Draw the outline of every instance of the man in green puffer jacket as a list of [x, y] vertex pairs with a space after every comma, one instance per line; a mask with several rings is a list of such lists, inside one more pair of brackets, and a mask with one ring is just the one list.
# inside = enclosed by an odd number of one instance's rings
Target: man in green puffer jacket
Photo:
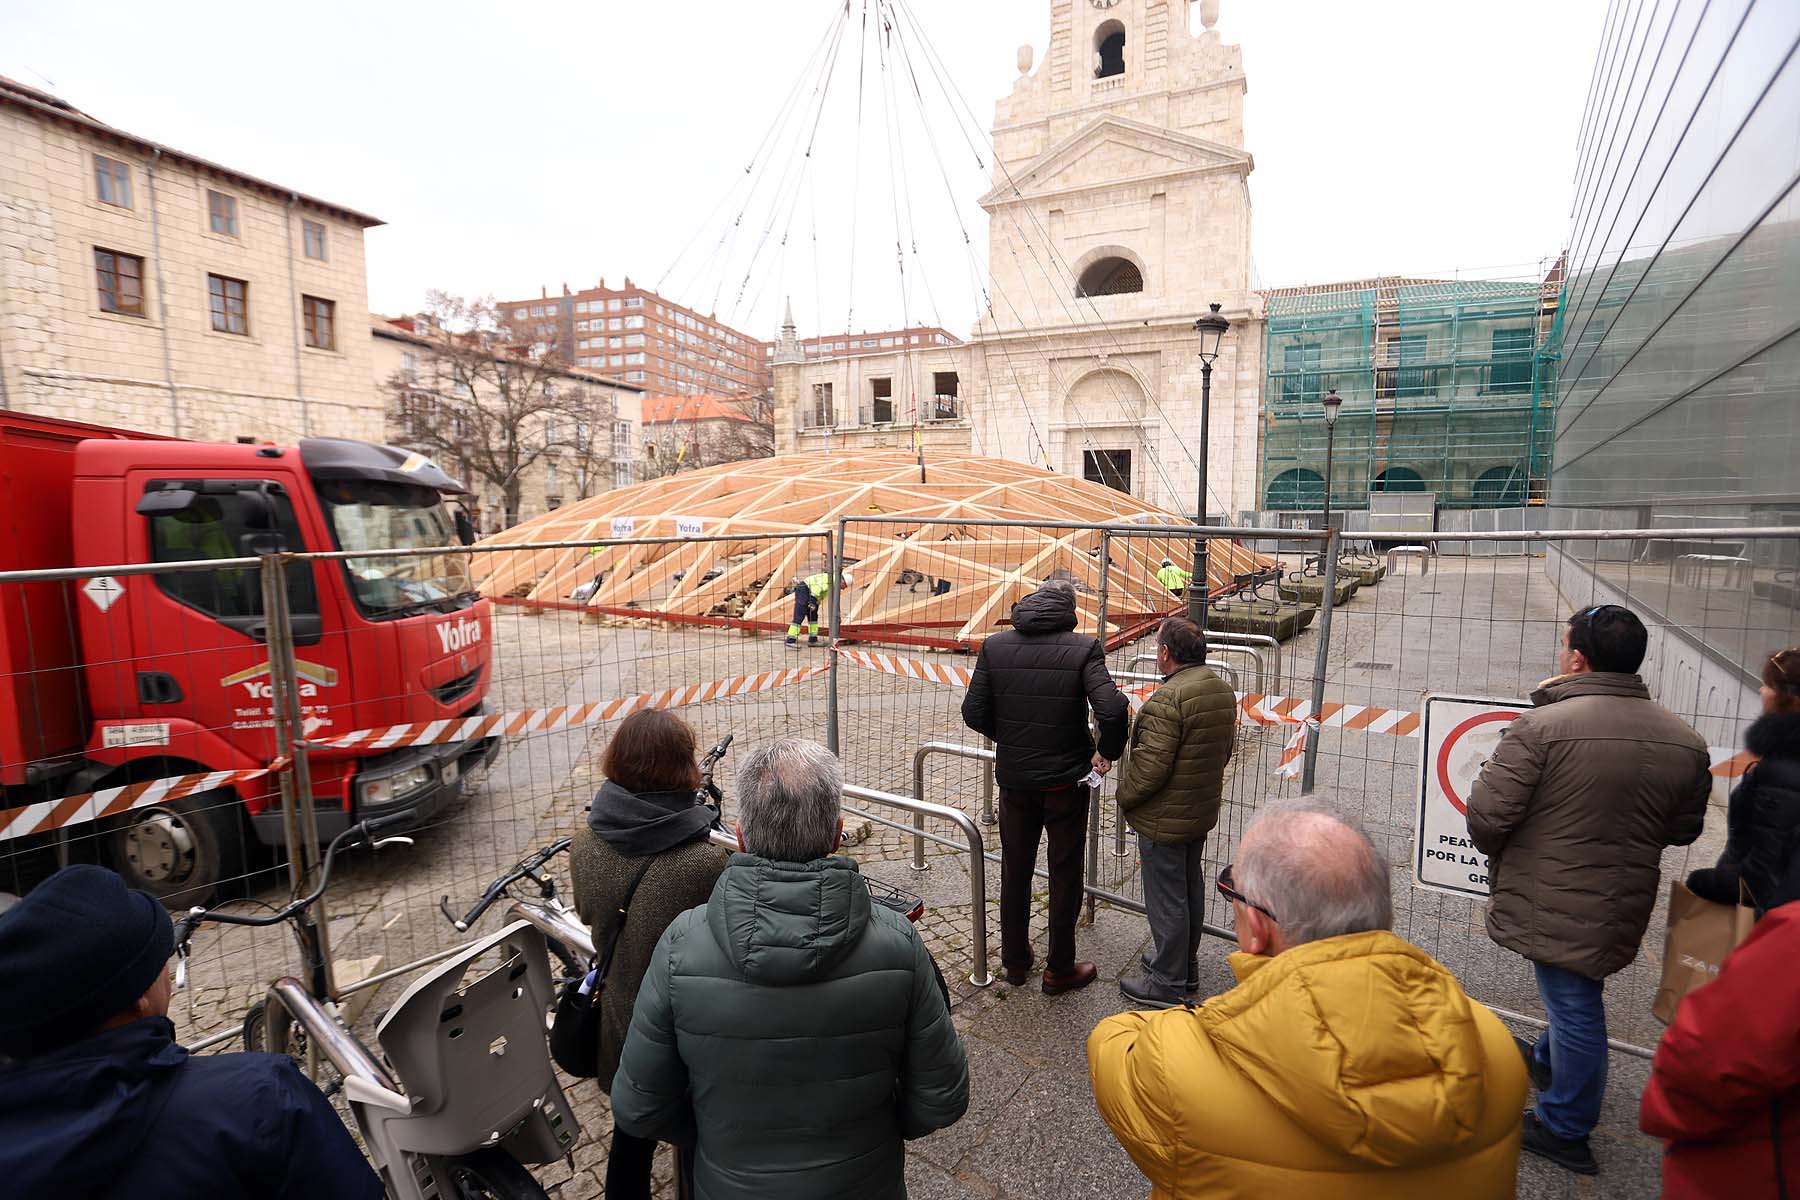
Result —
[[1158, 666], [1166, 682], [1145, 702], [1132, 733], [1116, 805], [1138, 835], [1142, 879], [1154, 949], [1144, 956], [1142, 977], [1120, 979], [1120, 991], [1129, 999], [1146, 1007], [1171, 1008], [1199, 990], [1197, 954], [1205, 912], [1204, 841], [1217, 823], [1223, 792], [1223, 776], [1233, 748], [1237, 707], [1233, 690], [1204, 665], [1206, 646], [1200, 627], [1182, 616], [1165, 619], [1158, 632]]
[[968, 1107], [968, 1063], [949, 1016], [947, 992], [928, 951], [906, 918], [872, 902], [854, 860], [832, 856], [841, 838], [841, 766], [824, 746], [787, 738], [754, 750], [739, 764], [739, 844], [706, 905], [679, 915], [660, 938], [640, 991], [611, 1095], [615, 1122], [631, 1135], [692, 1145], [695, 1192], [703, 1200], [745, 1197], [901, 1199], [905, 1197], [903, 1142], [955, 1123]]

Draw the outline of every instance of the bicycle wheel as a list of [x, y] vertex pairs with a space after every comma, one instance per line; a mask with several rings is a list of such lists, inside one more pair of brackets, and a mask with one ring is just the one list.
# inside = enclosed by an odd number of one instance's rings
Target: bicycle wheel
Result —
[[321, 1059], [302, 1026], [293, 1021], [291, 1013], [282, 1005], [271, 1006], [265, 1001], [258, 1001], [247, 1011], [242, 1028], [242, 1039], [246, 1051], [286, 1054], [305, 1075], [316, 1083], [321, 1083]]
[[487, 1148], [449, 1161], [449, 1172], [455, 1188], [457, 1200], [548, 1200], [548, 1194], [525, 1167], [509, 1154], [496, 1148]]

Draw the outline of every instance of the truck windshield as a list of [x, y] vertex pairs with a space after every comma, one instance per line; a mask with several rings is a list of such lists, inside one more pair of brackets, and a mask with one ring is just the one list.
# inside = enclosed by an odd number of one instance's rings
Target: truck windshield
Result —
[[[429, 488], [371, 480], [337, 480], [319, 483], [318, 490], [339, 548], [348, 551], [415, 549], [429, 551], [456, 544], [454, 522], [439, 493]], [[417, 555], [345, 559], [344, 565], [357, 602], [366, 612], [386, 614], [437, 606], [472, 592], [468, 558], [464, 555], [422, 553]]]

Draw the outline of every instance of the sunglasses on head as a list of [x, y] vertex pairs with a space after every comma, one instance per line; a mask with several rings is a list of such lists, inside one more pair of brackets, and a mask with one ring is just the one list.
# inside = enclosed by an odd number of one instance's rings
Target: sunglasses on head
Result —
[[1275, 914], [1268, 908], [1250, 899], [1236, 889], [1233, 874], [1234, 864], [1227, 864], [1221, 872], [1216, 882], [1216, 889], [1229, 900], [1239, 903], [1256, 910], [1273, 920], [1279, 921]]

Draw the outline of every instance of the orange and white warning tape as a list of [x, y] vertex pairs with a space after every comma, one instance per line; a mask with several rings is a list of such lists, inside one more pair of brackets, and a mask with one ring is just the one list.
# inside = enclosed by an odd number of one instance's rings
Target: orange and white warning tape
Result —
[[0, 812], [0, 842], [108, 817], [132, 810], [250, 781], [270, 775], [278, 766], [262, 768], [195, 774], [140, 782], [28, 805]]
[[309, 739], [308, 747], [363, 750], [380, 750], [469, 741], [479, 738], [549, 732], [617, 720], [643, 709], [664, 709], [764, 692], [827, 675], [829, 666], [818, 665], [739, 676], [603, 701], [464, 718], [365, 729], [331, 737]]
[[[1382, 707], [1324, 702], [1319, 718], [1313, 717], [1308, 699], [1256, 693], [1236, 693], [1241, 720], [1264, 726], [1295, 725], [1295, 731], [1285, 746], [1277, 771], [1297, 770], [1297, 761], [1304, 749], [1305, 731], [1314, 726], [1357, 732], [1414, 738], [1422, 735], [1422, 719], [1417, 712]], [[875, 652], [840, 647], [838, 655], [863, 667], [894, 675], [967, 687], [972, 670]], [[1712, 775], [1729, 780], [1740, 777], [1756, 759], [1749, 752], [1709, 746]], [[1134, 684], [1120, 689], [1136, 710], [1157, 689], [1157, 684]]]
[[[306, 742], [310, 748], [377, 750], [461, 742], [486, 737], [549, 732], [620, 719], [644, 708], [663, 709], [765, 692], [826, 675], [830, 667], [817, 665], [741, 676], [585, 704], [360, 730]], [[0, 842], [104, 818], [135, 809], [253, 780], [286, 768], [287, 760], [281, 758], [263, 768], [168, 777], [46, 801], [0, 812]]]

